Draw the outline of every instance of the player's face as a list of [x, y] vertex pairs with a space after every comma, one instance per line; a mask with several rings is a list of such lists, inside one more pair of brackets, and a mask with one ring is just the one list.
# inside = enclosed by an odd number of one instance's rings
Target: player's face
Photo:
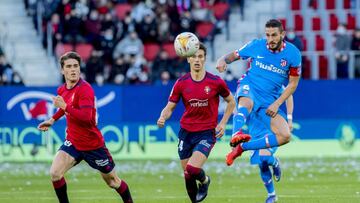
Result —
[[278, 28], [268, 27], [270, 28], [265, 28], [265, 31], [267, 42], [271, 50], [279, 50], [282, 45], [282, 42], [284, 38], [285, 34], [285, 32], [283, 31], [281, 32]]
[[65, 81], [68, 81], [72, 83], [75, 83], [79, 80], [80, 76], [80, 66], [77, 60], [73, 59], [68, 59], [64, 61], [64, 64], [61, 71], [65, 78]]
[[203, 69], [205, 63], [205, 59], [206, 59], [204, 50], [200, 49], [192, 56], [187, 58], [187, 60], [190, 65], [190, 69], [194, 71], [198, 72]]

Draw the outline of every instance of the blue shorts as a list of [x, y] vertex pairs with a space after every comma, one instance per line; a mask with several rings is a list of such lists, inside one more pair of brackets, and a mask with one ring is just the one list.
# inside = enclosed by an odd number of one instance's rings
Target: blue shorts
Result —
[[111, 172], [115, 166], [115, 164], [113, 160], [111, 155], [105, 145], [102, 147], [94, 150], [86, 151], [80, 151], [75, 148], [70, 141], [66, 140], [65, 140], [64, 144], [58, 149], [61, 150], [67, 153], [75, 159], [76, 163], [77, 164], [84, 160], [93, 168], [98, 170], [101, 172], [106, 174]]
[[194, 151], [198, 151], [205, 155], [207, 157], [208, 157], [213, 147], [216, 142], [215, 131], [215, 129], [196, 132], [189, 132], [181, 128], [178, 134], [179, 141], [178, 146], [178, 153], [181, 160], [185, 159], [190, 158], [192, 154]]

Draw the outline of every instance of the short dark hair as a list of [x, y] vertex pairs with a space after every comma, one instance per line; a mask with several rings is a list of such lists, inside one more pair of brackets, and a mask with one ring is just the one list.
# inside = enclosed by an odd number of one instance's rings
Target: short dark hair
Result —
[[71, 52], [67, 52], [60, 57], [60, 60], [61, 68], [63, 68], [65, 60], [72, 59], [74, 59], [78, 61], [79, 65], [81, 65], [81, 58], [79, 54], [75, 52], [69, 51]]
[[284, 29], [282, 24], [279, 20], [275, 19], [271, 19], [267, 21], [265, 25], [266, 28], [279, 28], [279, 29], [281, 33]]
[[200, 51], [200, 49], [204, 51], [204, 55], [206, 56], [207, 52], [207, 48], [205, 46], [202, 42], [200, 42], [199, 49]]

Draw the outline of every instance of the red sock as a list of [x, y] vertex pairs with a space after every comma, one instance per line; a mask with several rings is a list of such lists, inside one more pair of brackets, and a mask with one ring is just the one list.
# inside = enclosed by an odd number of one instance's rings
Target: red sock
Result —
[[115, 190], [120, 194], [120, 195], [124, 203], [133, 203], [133, 202], [128, 186], [124, 180], [121, 180], [121, 183], [119, 188]]
[[68, 197], [67, 194], [67, 187], [66, 182], [63, 176], [61, 179], [57, 181], [53, 181], [52, 183], [55, 190], [55, 191], [60, 203], [69, 203]]

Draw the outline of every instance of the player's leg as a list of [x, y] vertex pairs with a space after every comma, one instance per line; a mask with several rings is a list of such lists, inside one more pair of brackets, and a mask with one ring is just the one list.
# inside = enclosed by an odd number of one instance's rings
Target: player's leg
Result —
[[129, 188], [125, 181], [120, 179], [117, 175], [115, 169], [115, 164], [110, 153], [106, 147], [106, 146], [101, 147], [101, 148], [94, 150], [83, 152], [82, 151], [84, 159], [91, 167], [100, 171], [102, 177], [109, 187], [115, 189], [117, 193], [121, 196], [123, 202], [128, 203], [132, 203], [133, 201], [130, 192]]
[[235, 96], [236, 104], [236, 111], [234, 115], [233, 116], [233, 134], [234, 134], [240, 131], [243, 126], [246, 122], [248, 116], [251, 112], [253, 108], [254, 103], [252, 97], [253, 99], [253, 96], [250, 90], [250, 87], [246, 79], [247, 78], [240, 80], [240, 82], [237, 88]]
[[268, 194], [268, 196], [266, 200], [266, 203], [268, 203], [275, 202], [277, 199], [274, 186], [272, 179], [272, 174], [270, 168], [271, 165], [274, 164], [273, 160], [270, 159], [273, 158], [274, 158], [272, 154], [269, 150], [265, 149], [261, 149], [260, 151], [259, 149], [259, 157], [260, 161], [259, 163], [260, 175]]
[[65, 203], [69, 202], [67, 194], [67, 187], [66, 182], [64, 176], [65, 173], [77, 163], [76, 159], [78, 159], [80, 155], [72, 145], [67, 143], [69, 141], [65, 141], [64, 145], [61, 146], [59, 150], [56, 154], [51, 166], [50, 171], [51, 180], [55, 191], [60, 203]]
[[186, 169], [187, 164], [192, 154], [193, 149], [194, 145], [192, 144], [191, 135], [186, 130], [182, 129], [181, 128], [178, 134], [179, 141], [178, 146], [178, 153], [180, 160], [184, 173], [185, 186], [186, 186], [187, 193], [189, 197], [192, 202], [196, 202], [196, 197], [198, 190], [197, 184], [196, 183], [196, 179], [189, 174]]
[[118, 192], [122, 199], [124, 203], [131, 203], [133, 202], [131, 194], [128, 186], [126, 182], [118, 177], [114, 168], [110, 173], [101, 173], [101, 175], [104, 180], [107, 184], [108, 186], [114, 189]]

